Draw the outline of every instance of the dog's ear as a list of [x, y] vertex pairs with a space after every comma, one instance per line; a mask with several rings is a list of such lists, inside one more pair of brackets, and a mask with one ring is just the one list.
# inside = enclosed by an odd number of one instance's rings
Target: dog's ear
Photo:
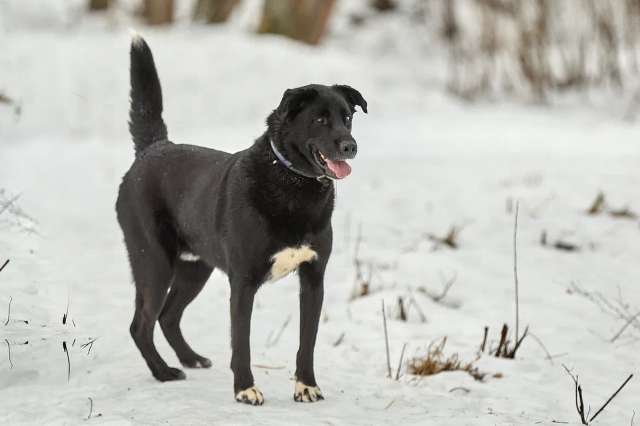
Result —
[[277, 109], [278, 113], [282, 116], [292, 119], [311, 101], [319, 94], [315, 88], [301, 87], [302, 88], [288, 89], [284, 92], [281, 102]]
[[360, 106], [363, 112], [367, 113], [367, 103], [359, 91], [347, 85], [335, 85], [331, 87], [341, 94], [347, 101], [355, 112], [355, 107], [356, 105]]

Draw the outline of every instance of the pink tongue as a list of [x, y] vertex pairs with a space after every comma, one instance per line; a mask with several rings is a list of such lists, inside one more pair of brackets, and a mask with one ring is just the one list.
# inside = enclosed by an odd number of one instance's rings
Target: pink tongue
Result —
[[342, 160], [333, 160], [325, 159], [328, 168], [333, 172], [338, 179], [341, 179], [347, 176], [351, 173], [351, 167], [346, 161]]

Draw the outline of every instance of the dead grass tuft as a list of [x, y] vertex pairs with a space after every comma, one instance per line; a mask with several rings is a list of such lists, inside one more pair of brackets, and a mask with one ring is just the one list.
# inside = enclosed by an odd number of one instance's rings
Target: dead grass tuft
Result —
[[[480, 371], [474, 364], [475, 360], [470, 362], [462, 362], [457, 352], [445, 357], [444, 349], [448, 338], [444, 337], [439, 344], [430, 343], [427, 352], [423, 357], [415, 357], [409, 360], [407, 369], [410, 374], [422, 376], [428, 376], [450, 371], [462, 371], [466, 372], [478, 381], [483, 381], [488, 374]], [[496, 374], [494, 377], [498, 377]]]

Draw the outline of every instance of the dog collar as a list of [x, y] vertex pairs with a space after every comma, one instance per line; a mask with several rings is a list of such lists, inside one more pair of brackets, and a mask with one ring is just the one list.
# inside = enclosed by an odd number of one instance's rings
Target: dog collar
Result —
[[269, 140], [271, 148], [277, 160], [274, 160], [274, 165], [277, 161], [291, 171], [299, 175], [309, 178], [315, 179], [319, 181], [325, 180], [333, 180], [329, 176], [325, 175], [317, 176], [311, 175], [298, 169], [294, 167], [292, 163], [284, 157], [282, 153], [277, 149], [271, 137]]

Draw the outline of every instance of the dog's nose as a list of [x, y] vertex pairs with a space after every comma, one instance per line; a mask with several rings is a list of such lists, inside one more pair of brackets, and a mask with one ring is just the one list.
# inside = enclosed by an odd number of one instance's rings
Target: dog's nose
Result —
[[357, 145], [355, 141], [351, 139], [343, 139], [338, 142], [338, 148], [341, 154], [348, 158], [354, 158], [357, 152]]

